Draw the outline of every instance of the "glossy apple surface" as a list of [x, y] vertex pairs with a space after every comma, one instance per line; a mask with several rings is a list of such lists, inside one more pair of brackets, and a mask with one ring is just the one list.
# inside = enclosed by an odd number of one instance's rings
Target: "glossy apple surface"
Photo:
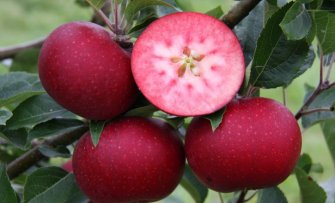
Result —
[[176, 131], [170, 126], [162, 121], [136, 117], [130, 117], [115, 121], [105, 126], [96, 149], [92, 144], [90, 134], [86, 133], [77, 144], [73, 156], [73, 162], [74, 174], [78, 184], [82, 190], [93, 202], [98, 203], [147, 202], [157, 201], [169, 195], [175, 188], [178, 184], [182, 176], [185, 162], [185, 157], [182, 143]]
[[100, 26], [89, 22], [71, 22], [60, 26], [51, 33], [44, 43], [39, 58], [39, 75], [43, 86], [51, 97], [57, 102], [69, 110], [85, 118], [95, 120], [101, 120], [110, 119], [117, 115], [126, 111], [134, 103], [137, 93], [137, 88], [133, 80], [130, 64], [130, 58], [112, 39], [110, 33]]
[[291, 112], [283, 105], [273, 100], [264, 98], [251, 98], [232, 101], [227, 107], [222, 122], [217, 129], [213, 132], [209, 121], [203, 118], [198, 118], [194, 119], [188, 129], [185, 142], [185, 149], [188, 162], [190, 166], [200, 180], [211, 189], [222, 192], [229, 192], [244, 189], [256, 189], [273, 186], [280, 183], [288, 177], [294, 168], [299, 156], [301, 149], [301, 133], [298, 124]]
[[240, 87], [244, 77], [245, 69], [243, 54], [238, 40], [232, 31], [224, 24], [220, 21], [207, 15], [193, 12], [178, 12], [163, 17], [155, 21], [146, 28], [135, 43], [132, 55], [132, 71], [136, 82], [140, 90], [147, 99], [154, 105], [164, 111], [171, 114], [181, 116], [193, 116], [209, 114], [221, 108], [229, 102], [236, 94]]

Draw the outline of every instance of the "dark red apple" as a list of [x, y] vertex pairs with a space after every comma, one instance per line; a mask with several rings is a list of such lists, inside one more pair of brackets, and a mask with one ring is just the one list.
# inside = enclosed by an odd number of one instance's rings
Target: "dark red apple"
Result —
[[301, 133], [296, 120], [290, 111], [283, 105], [273, 100], [264, 98], [250, 98], [232, 101], [227, 107], [222, 122], [217, 129], [213, 132], [209, 121], [203, 118], [198, 118], [193, 120], [188, 129], [185, 142], [185, 149], [188, 162], [190, 166], [200, 181], [212, 189], [221, 192], [229, 192], [244, 189], [256, 189], [273, 186], [280, 183], [288, 177], [294, 168], [299, 156], [301, 148]]
[[180, 12], [165, 16], [157, 20], [148, 26], [135, 43], [132, 55], [132, 71], [136, 82], [139, 88], [146, 98], [153, 104], [162, 110], [171, 114], [182, 116], [192, 116], [208, 114], [213, 112], [221, 108], [229, 102], [236, 94], [239, 89], [244, 77], [245, 69], [243, 54], [238, 40], [232, 31], [224, 24], [220, 21], [214, 18], [204, 14], [189, 12]]
[[71, 22], [60, 26], [51, 33], [44, 43], [39, 58], [39, 75], [43, 86], [51, 97], [57, 102], [69, 110], [79, 115], [88, 119], [99, 120], [110, 119], [119, 114], [126, 111], [134, 103], [137, 93], [137, 89], [132, 76], [130, 64], [130, 58], [125, 51], [120, 48], [117, 43], [113, 41], [110, 33], [100, 26], [89, 22]]
[[95, 203], [148, 202], [156, 201], [165, 197], [171, 193], [178, 184], [182, 176], [185, 162], [185, 157], [183, 149], [183, 145], [176, 131], [167, 124], [159, 120], [155, 120], [137, 117], [130, 117], [114, 121], [106, 126], [101, 135], [100, 140], [96, 148], [92, 145], [90, 134], [86, 133], [77, 144], [73, 156], [73, 162], [74, 174], [78, 184], [84, 193]]

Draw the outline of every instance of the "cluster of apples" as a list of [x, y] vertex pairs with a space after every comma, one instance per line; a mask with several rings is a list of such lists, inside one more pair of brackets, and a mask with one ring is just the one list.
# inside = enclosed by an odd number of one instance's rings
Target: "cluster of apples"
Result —
[[[39, 73], [41, 81], [47, 92], [60, 104], [69, 110], [85, 118], [93, 120], [102, 120], [113, 119], [104, 129], [96, 148], [92, 143], [89, 131], [77, 143], [73, 156], [73, 168], [77, 183], [86, 195], [95, 203], [130, 202], [149, 202], [161, 199], [170, 194], [180, 182], [185, 164], [185, 153], [189, 165], [200, 181], [210, 188], [222, 192], [228, 192], [244, 189], [256, 189], [275, 185], [283, 181], [293, 170], [301, 149], [301, 133], [295, 118], [287, 108], [274, 100], [263, 98], [235, 98], [244, 78], [245, 70], [243, 54], [238, 40], [232, 31], [220, 21], [204, 14], [189, 12], [179, 12], [162, 17], [148, 26], [135, 43], [131, 56], [113, 41], [110, 33], [102, 27], [88, 22], [73, 22], [62, 25], [52, 32], [43, 45], [39, 60]], [[169, 125], [158, 119], [135, 117], [122, 117], [122, 113], [130, 109], [136, 100], [139, 91], [155, 106], [161, 110], [173, 115], [185, 117], [195, 117], [187, 129], [184, 145], [178, 132]], [[201, 116], [213, 113], [225, 106], [226, 110], [222, 122], [216, 130], [212, 130], [210, 122]]]

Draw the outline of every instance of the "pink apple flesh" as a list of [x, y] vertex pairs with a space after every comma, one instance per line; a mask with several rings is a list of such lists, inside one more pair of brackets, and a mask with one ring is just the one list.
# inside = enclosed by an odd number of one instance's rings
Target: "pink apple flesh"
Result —
[[244, 189], [257, 189], [277, 185], [287, 178], [294, 168], [299, 156], [301, 148], [301, 133], [298, 125], [292, 113], [283, 105], [273, 100], [262, 98], [251, 98], [234, 101], [228, 105], [221, 124], [217, 129], [213, 132], [209, 121], [203, 118], [194, 119], [189, 127], [186, 137], [185, 144], [186, 155], [190, 166], [200, 180], [211, 189], [222, 192], [229, 192]]
[[214, 18], [203, 14], [188, 12], [183, 12], [168, 15], [157, 20], [147, 27], [145, 31], [139, 37], [135, 44], [132, 55], [132, 69], [135, 80], [139, 88], [148, 100], [163, 111], [180, 116], [192, 116], [208, 114], [213, 112], [221, 108], [233, 98], [239, 89], [244, 77], [245, 70], [243, 54], [239, 43], [235, 35], [225, 24]]

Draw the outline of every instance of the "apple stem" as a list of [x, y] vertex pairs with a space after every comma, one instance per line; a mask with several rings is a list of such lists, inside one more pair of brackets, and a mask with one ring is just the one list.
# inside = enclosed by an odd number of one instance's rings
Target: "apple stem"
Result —
[[118, 13], [119, 15], [118, 10], [118, 2], [116, 1], [114, 1], [114, 20], [115, 24], [114, 26], [116, 35], [118, 32], [119, 34], [119, 30], [118, 23], [119, 23], [118, 20]]
[[287, 103], [286, 91], [286, 89], [284, 86], [282, 89], [283, 99], [283, 103], [285, 107]]
[[252, 97], [252, 96], [258, 89], [259, 88], [252, 86], [254, 85], [249, 84], [251, 85], [249, 86], [247, 91], [245, 95], [245, 97]]

